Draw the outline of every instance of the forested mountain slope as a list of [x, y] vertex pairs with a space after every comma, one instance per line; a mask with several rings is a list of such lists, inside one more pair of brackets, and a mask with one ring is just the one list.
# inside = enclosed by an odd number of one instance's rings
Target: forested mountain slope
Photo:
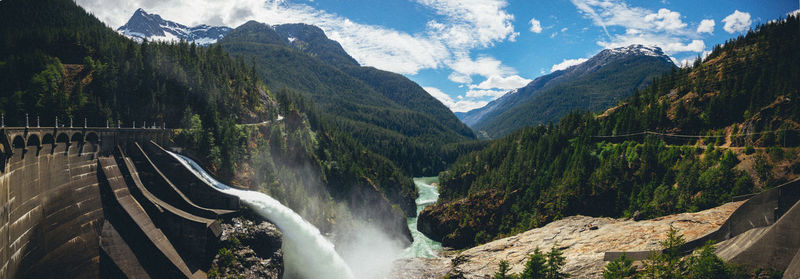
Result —
[[361, 67], [334, 41], [328, 39], [320, 29], [311, 25], [297, 24], [272, 26], [251, 21], [229, 32], [219, 43], [224, 49], [255, 63], [255, 67], [269, 86], [273, 88], [287, 88], [296, 90], [319, 105], [321, 112], [332, 119], [340, 129], [352, 132], [355, 139], [372, 150], [392, 160], [408, 173], [417, 175], [434, 174], [445, 167], [459, 150], [472, 148], [480, 143], [455, 144], [460, 142], [471, 141], [475, 138], [471, 130], [457, 119], [445, 106], [425, 92], [420, 86], [400, 75], [367, 67]]
[[[403, 213], [414, 213], [415, 188], [411, 180], [390, 161], [368, 150], [317, 112], [313, 104], [290, 90], [271, 91], [254, 68], [228, 54], [219, 46], [204, 48], [184, 43], [137, 43], [113, 31], [70, 0], [5, 0], [0, 3], [0, 110], [7, 126], [24, 126], [26, 113], [33, 119], [40, 118], [42, 126], [52, 126], [57, 116], [63, 126], [72, 117], [77, 127], [86, 118], [89, 126], [121, 125], [126, 127], [158, 124], [177, 129], [173, 140], [221, 178], [236, 185], [268, 193], [301, 214], [324, 231], [331, 231], [333, 224], [343, 224], [351, 217], [357, 217], [376, 224], [398, 238], [408, 240], [408, 232]], [[341, 204], [350, 209], [340, 213]]]
[[652, 79], [676, 68], [669, 58], [660, 48], [638, 45], [604, 50], [585, 62], [538, 78], [524, 87], [512, 91], [483, 107], [458, 116], [482, 137], [499, 138], [523, 127], [556, 122], [570, 112], [576, 110], [583, 110], [595, 112], [605, 110], [649, 84]]
[[617, 106], [600, 115], [573, 112], [554, 125], [524, 128], [492, 143], [488, 148], [460, 157], [450, 169], [440, 174], [440, 202], [420, 215], [420, 229], [434, 239], [441, 239], [457, 247], [464, 247], [527, 230], [570, 215], [655, 217], [673, 213], [706, 209], [730, 201], [732, 196], [756, 192], [800, 176], [800, 63], [800, 21], [795, 15], [785, 19], [761, 25], [747, 34], [716, 47], [708, 57], [690, 67], [664, 75]]

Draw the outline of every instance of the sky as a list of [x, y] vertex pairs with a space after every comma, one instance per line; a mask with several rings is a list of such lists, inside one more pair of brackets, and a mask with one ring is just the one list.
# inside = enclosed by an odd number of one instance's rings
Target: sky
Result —
[[425, 90], [455, 112], [462, 112], [481, 107], [511, 90], [525, 85], [533, 79], [584, 61], [603, 49], [638, 44], [660, 46], [678, 65], [707, 54], [716, 45], [743, 34], [760, 24], [800, 11], [800, 0], [479, 0], [174, 0], [75, 0], [83, 7], [114, 29], [124, 25], [137, 8], [141, 8], [169, 20], [191, 26], [202, 24], [236, 27], [250, 20], [272, 24], [295, 23], [299, 22], [316, 25], [323, 29], [328, 37], [339, 42], [347, 52], [361, 64], [402, 74], [421, 85]]

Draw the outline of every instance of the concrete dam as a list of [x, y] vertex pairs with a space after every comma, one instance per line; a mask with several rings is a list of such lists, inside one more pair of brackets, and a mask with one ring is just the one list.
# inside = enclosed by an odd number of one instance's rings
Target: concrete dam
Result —
[[168, 141], [170, 130], [158, 129], [90, 128], [24, 128], [1, 127], [0, 132], [0, 250], [0, 278], [41, 278], [64, 277], [93, 278], [205, 278], [204, 270], [214, 257], [220, 234], [219, 219], [238, 213], [239, 198], [216, 192], [160, 147]]

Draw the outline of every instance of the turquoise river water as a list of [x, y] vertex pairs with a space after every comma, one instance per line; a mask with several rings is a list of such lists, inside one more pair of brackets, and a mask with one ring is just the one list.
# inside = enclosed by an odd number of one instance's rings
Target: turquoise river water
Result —
[[[408, 258], [433, 258], [437, 257], [442, 248], [440, 243], [430, 239], [417, 230], [417, 217], [409, 217], [407, 222], [413, 238], [413, 243], [404, 252], [403, 257]], [[419, 177], [413, 179], [420, 196], [416, 200], [416, 214], [418, 215], [425, 207], [434, 203], [438, 200], [439, 195], [437, 187], [438, 177]]]

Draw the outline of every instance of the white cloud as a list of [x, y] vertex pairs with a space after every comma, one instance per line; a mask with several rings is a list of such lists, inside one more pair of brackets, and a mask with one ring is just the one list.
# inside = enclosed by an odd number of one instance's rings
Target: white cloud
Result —
[[649, 14], [644, 17], [645, 21], [653, 24], [657, 29], [673, 31], [678, 30], [684, 28], [688, 25], [682, 22], [680, 13], [668, 10], [668, 9], [663, 8], [659, 9], [658, 13], [653, 14]]
[[449, 109], [454, 112], [465, 112], [486, 106], [488, 103], [488, 101], [480, 101], [464, 100], [460, 100]]
[[588, 60], [587, 58], [578, 58], [576, 59], [565, 59], [560, 63], [553, 65], [550, 71], [553, 72], [560, 70], [564, 70], [572, 66], [577, 65], [584, 62]]
[[742, 12], [735, 10], [734, 12], [723, 19], [724, 24], [723, 29], [727, 32], [732, 34], [734, 33], [743, 32], [748, 30], [752, 24], [751, 18], [750, 14], [746, 12]]
[[787, 16], [793, 15], [796, 16], [800, 15], [800, 9], [787, 13]]
[[455, 112], [464, 112], [468, 111], [485, 106], [489, 101], [466, 100], [463, 96], [458, 96], [458, 101], [453, 100], [449, 95], [443, 92], [439, 89], [434, 87], [423, 87], [424, 90], [437, 99], [450, 109]]
[[531, 25], [529, 30], [534, 33], [540, 33], [542, 32], [542, 28], [541, 23], [540, 21], [535, 19], [536, 18], [531, 18], [530, 22], [529, 20], [530, 25]]
[[692, 66], [699, 56], [699, 58], [703, 60], [712, 52], [709, 50], [705, 51], [703, 51], [700, 55], [692, 57], [688, 57], [680, 60], [681, 61], [673, 61], [676, 65], [682, 68], [686, 68], [687, 67]]
[[514, 17], [505, 11], [505, 7], [509, 4], [504, 0], [415, 0], [419, 3], [432, 9], [438, 14], [445, 17], [444, 23], [430, 21], [436, 27], [428, 31], [431, 36], [442, 40], [450, 47], [459, 49], [481, 46], [486, 47], [491, 46], [496, 42], [516, 37], [513, 24]]
[[697, 33], [706, 33], [710, 34], [714, 32], [713, 31], [715, 26], [715, 21], [712, 19], [705, 19], [700, 22], [700, 23], [696, 30]]
[[472, 83], [472, 79], [469, 75], [456, 72], [452, 72], [448, 77], [448, 81], [449, 80], [453, 82], [463, 84], [467, 84]]
[[470, 86], [471, 89], [495, 89], [495, 88], [508, 90], [513, 89], [519, 88], [524, 86], [531, 82], [531, 80], [515, 75], [504, 77], [497, 75], [493, 75], [488, 78], [484, 81], [477, 85]]
[[437, 88], [433, 87], [424, 87], [422, 88], [432, 96], [441, 102], [446, 106], [450, 107], [455, 103], [451, 97]]
[[516, 74], [516, 70], [507, 66], [502, 65], [502, 62], [492, 57], [486, 56], [481, 56], [474, 60], [465, 54], [459, 54], [455, 60], [448, 63], [448, 66], [453, 69], [454, 72], [448, 77], [452, 81], [462, 83], [472, 83], [471, 75], [479, 75], [484, 77], [513, 75]]
[[503, 90], [474, 90], [474, 89], [466, 92], [466, 96], [469, 98], [482, 98], [489, 97], [493, 100], [500, 97], [505, 94], [506, 94], [507, 91]]
[[[644, 8], [631, 6], [620, 0], [570, 0], [584, 16], [592, 20], [594, 24], [600, 27], [605, 31], [606, 39], [600, 39], [596, 44], [608, 48], [626, 46], [632, 44], [655, 45], [660, 47], [666, 52], [670, 54], [682, 52], [703, 52], [706, 43], [699, 39], [699, 31], [689, 29], [687, 24], [683, 22], [681, 13], [662, 8], [655, 12]], [[611, 26], [623, 27], [626, 33], [612, 34], [608, 31]]]

